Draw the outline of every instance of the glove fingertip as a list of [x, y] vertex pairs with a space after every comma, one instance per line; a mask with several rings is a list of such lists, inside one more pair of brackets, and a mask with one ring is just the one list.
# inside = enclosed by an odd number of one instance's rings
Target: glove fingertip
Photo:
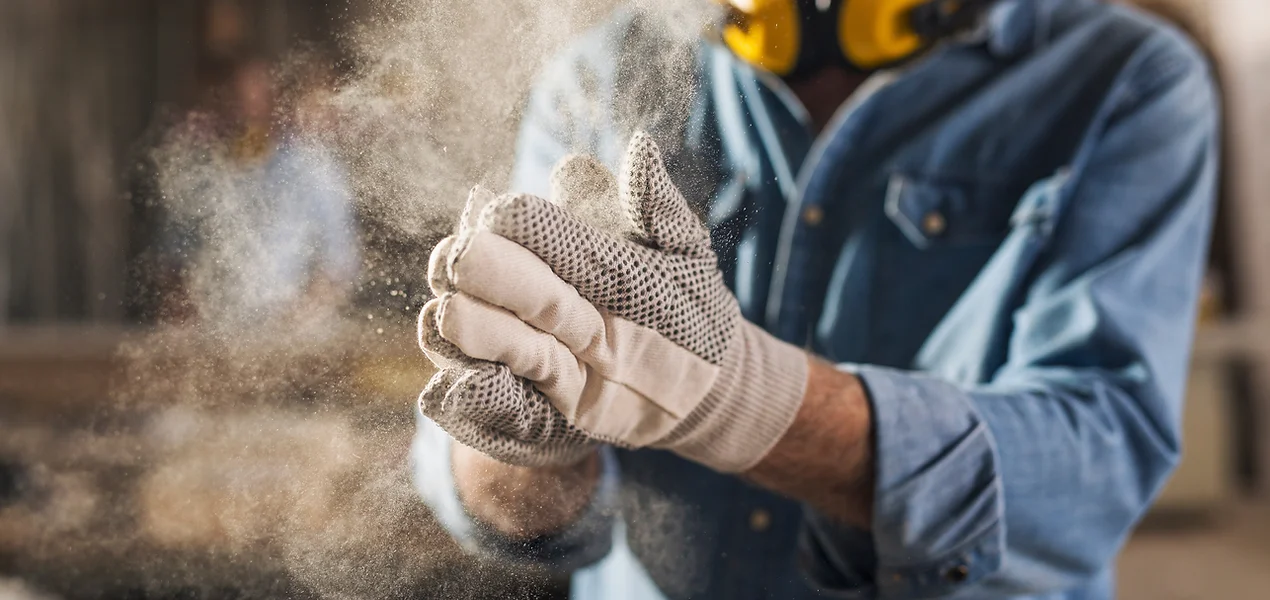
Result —
[[417, 327], [418, 344], [425, 355], [437, 368], [442, 369], [453, 368], [470, 364], [473, 360], [466, 355], [455, 345], [443, 337], [440, 331], [440, 322], [439, 315], [444, 305], [445, 299], [453, 295], [447, 294], [441, 297], [430, 300], [420, 311]]
[[558, 221], [558, 217], [571, 218], [567, 210], [544, 199], [530, 194], [503, 194], [483, 208], [478, 220], [477, 229], [494, 233], [532, 250], [545, 235], [554, 235], [564, 233], [556, 230], [544, 230], [543, 227]]
[[657, 145], [650, 134], [641, 131], [635, 133], [630, 141], [622, 167], [620, 183], [620, 200], [639, 240], [647, 246], [671, 252], [705, 256], [708, 252], [709, 233], [671, 178]]
[[429, 286], [433, 294], [438, 296], [445, 293], [454, 291], [454, 285], [450, 266], [451, 258], [456, 242], [456, 236], [448, 236], [436, 244], [429, 258], [428, 270], [427, 274]]
[[483, 209], [497, 198], [495, 194], [482, 186], [478, 184], [473, 186], [469, 192], [468, 199], [460, 218], [460, 229], [474, 229], [477, 225], [478, 219]]
[[430, 379], [418, 396], [417, 404], [421, 413], [435, 421], [443, 420], [446, 413], [445, 400], [460, 375], [459, 371], [451, 369], [443, 369], [436, 372]]
[[428, 341], [429, 343], [436, 328], [436, 323], [435, 319], [437, 298], [429, 301], [420, 309], [417, 321], [417, 342], [421, 350], [428, 351]]
[[629, 233], [630, 228], [619, 199], [617, 178], [600, 161], [589, 155], [571, 155], [558, 164], [552, 176], [551, 185], [552, 192], [551, 201], [587, 224], [603, 232], [619, 236]]
[[484, 229], [496, 224], [500, 216], [513, 212], [520, 212], [530, 210], [557, 210], [561, 208], [548, 201], [534, 195], [523, 193], [506, 193], [498, 196], [483, 206], [478, 217], [478, 227]]
[[609, 203], [608, 208], [615, 206], [617, 185], [617, 181], [613, 174], [598, 160], [591, 155], [573, 154], [562, 159], [554, 168], [550, 179], [551, 201], [570, 210], [589, 205]]

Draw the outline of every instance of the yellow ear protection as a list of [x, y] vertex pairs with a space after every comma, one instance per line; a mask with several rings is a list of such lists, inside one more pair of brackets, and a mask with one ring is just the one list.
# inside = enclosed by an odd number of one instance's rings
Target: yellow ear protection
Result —
[[913, 56], [939, 39], [963, 30], [975, 24], [992, 0], [726, 0], [730, 14], [722, 32], [723, 42], [740, 58], [778, 75], [797, 78], [832, 63], [861, 70], [872, 70], [902, 61]]

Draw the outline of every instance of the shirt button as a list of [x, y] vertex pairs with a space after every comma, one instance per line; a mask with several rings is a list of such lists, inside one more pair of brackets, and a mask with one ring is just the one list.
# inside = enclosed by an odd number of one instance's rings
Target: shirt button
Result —
[[946, 229], [947, 225], [946, 219], [939, 211], [932, 211], [925, 214], [922, 220], [922, 228], [925, 233], [930, 236], [937, 236], [943, 233]]
[[818, 206], [811, 206], [803, 210], [802, 217], [805, 224], [811, 227], [816, 227], [822, 223], [824, 216], [824, 212], [822, 208]]
[[969, 568], [965, 565], [959, 565], [945, 571], [943, 575], [946, 580], [952, 583], [961, 583], [967, 580], [969, 576]]
[[749, 523], [750, 527], [754, 532], [764, 532], [771, 526], [771, 516], [769, 512], [763, 509], [756, 509], [750, 513]]

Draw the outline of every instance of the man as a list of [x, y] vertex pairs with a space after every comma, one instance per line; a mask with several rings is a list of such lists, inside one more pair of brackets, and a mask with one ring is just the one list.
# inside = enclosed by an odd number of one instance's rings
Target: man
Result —
[[[513, 191], [550, 194], [550, 167], [571, 152], [586, 151], [623, 168], [619, 183], [556, 185], [559, 204], [576, 204], [578, 193], [605, 204], [616, 184], [631, 221], [618, 231], [579, 221], [544, 199], [474, 192], [457, 234], [437, 247], [428, 272], [438, 296], [420, 315], [421, 345], [442, 369], [419, 398], [424, 415], [415, 452], [418, 487], [456, 538], [475, 551], [573, 573], [574, 598], [1110, 598], [1114, 593], [1112, 560], [1178, 458], [1182, 395], [1215, 184], [1216, 105], [1207, 67], [1180, 34], [1127, 8], [1086, 0], [997, 0], [959, 29], [917, 57], [885, 65], [767, 61], [762, 69], [736, 45], [702, 44], [695, 63], [699, 92], [679, 137], [635, 135], [623, 159], [622, 70], [639, 17], [626, 15], [585, 39], [545, 72], [530, 101], [521, 136]], [[849, 10], [856, 1], [795, 3], [805, 16]], [[575, 158], [557, 172], [557, 183], [594, 166]], [[697, 222], [687, 200], [703, 203], [709, 232]]]

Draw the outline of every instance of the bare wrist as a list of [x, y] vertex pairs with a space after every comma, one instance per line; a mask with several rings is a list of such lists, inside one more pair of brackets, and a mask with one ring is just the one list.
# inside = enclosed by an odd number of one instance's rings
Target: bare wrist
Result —
[[804, 401], [792, 425], [768, 455], [744, 476], [757, 484], [807, 502], [832, 519], [864, 529], [871, 527], [874, 480], [873, 433], [870, 403], [863, 385], [855, 375], [841, 371], [818, 359], [809, 357], [808, 381]]
[[580, 462], [569, 466], [531, 468], [508, 465], [454, 441], [452, 448], [452, 464], [458, 496], [469, 514], [502, 534], [517, 538], [533, 538], [558, 532], [576, 520], [590, 503], [599, 479], [600, 463], [598, 452], [593, 452]]

